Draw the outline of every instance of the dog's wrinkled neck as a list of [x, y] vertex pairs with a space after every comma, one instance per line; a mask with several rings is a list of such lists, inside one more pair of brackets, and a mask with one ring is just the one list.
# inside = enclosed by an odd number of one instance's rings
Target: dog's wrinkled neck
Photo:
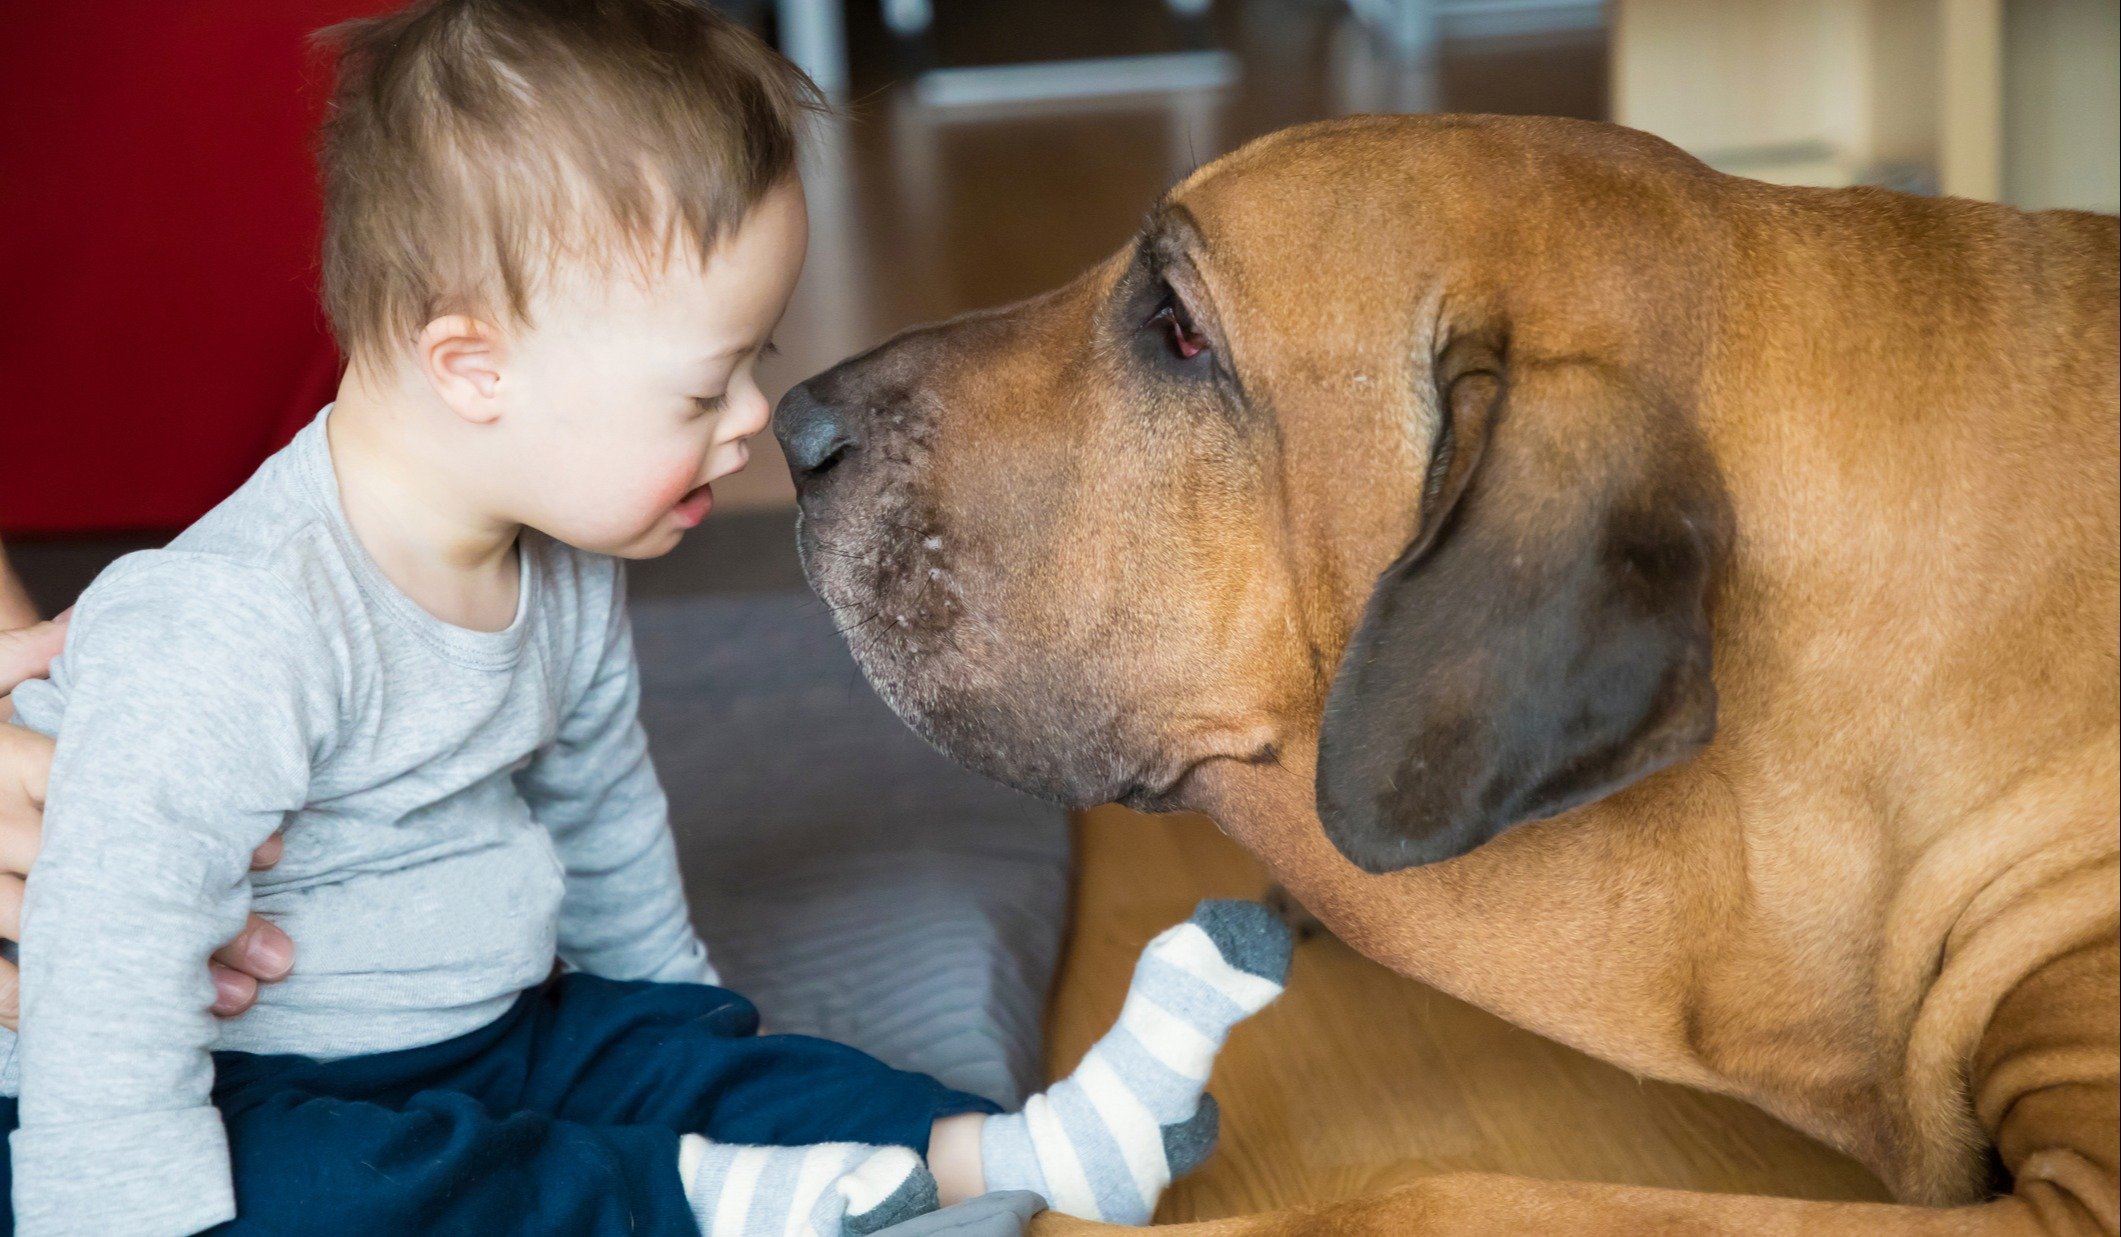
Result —
[[1307, 736], [1278, 749], [1273, 763], [1216, 762], [1198, 769], [1188, 783], [1185, 807], [1210, 817], [1223, 833], [1255, 855], [1301, 897], [1324, 882], [1361, 878], [1363, 874], [1329, 846], [1317, 814], [1314, 788], [1316, 740]]

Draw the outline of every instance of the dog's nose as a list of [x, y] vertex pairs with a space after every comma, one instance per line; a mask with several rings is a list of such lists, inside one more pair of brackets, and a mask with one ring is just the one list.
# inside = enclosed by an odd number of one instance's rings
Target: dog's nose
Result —
[[843, 408], [836, 404], [819, 401], [806, 383], [794, 387], [783, 396], [773, 416], [773, 427], [796, 480], [802, 482], [823, 474], [843, 461], [860, 447], [860, 440]]

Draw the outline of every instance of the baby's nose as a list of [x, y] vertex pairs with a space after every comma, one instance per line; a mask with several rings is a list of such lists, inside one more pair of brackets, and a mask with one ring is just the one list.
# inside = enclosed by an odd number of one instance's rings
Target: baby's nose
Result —
[[754, 393], [753, 397], [745, 400], [726, 414], [725, 426], [728, 437], [734, 439], [748, 439], [766, 430], [771, 420], [772, 406], [761, 393]]

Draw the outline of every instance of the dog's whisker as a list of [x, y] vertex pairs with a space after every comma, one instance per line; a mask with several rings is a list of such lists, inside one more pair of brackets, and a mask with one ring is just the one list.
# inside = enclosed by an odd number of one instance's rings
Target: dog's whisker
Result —
[[871, 615], [856, 623], [846, 626], [836, 628], [838, 634], [844, 638], [850, 638], [856, 633], [883, 619], [885, 616], [880, 613]]

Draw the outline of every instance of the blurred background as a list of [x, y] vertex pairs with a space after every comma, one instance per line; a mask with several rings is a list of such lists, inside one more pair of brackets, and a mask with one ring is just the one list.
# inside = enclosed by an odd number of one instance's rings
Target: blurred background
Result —
[[[1876, 183], [2044, 206], [2117, 209], [2118, 0], [850, 0], [726, 0], [725, 7], [803, 64], [842, 106], [820, 128], [806, 164], [815, 242], [770, 380], [776, 390], [911, 323], [1028, 295], [1065, 280], [1122, 243], [1158, 192], [1197, 165], [1279, 126], [1354, 112], [1485, 111], [1609, 119], [1651, 130], [1733, 173], [1808, 184]], [[10, 6], [0, 38], [0, 532], [42, 610], [58, 608], [116, 550], [155, 542], [204, 512], [330, 397], [337, 360], [313, 304], [317, 211], [308, 149], [330, 69], [305, 36], [331, 22], [392, 7], [375, 1], [115, 0], [101, 5]], [[769, 442], [749, 472], [718, 488], [723, 512], [785, 509], [792, 491]], [[697, 577], [690, 557], [660, 571], [673, 588]]]

